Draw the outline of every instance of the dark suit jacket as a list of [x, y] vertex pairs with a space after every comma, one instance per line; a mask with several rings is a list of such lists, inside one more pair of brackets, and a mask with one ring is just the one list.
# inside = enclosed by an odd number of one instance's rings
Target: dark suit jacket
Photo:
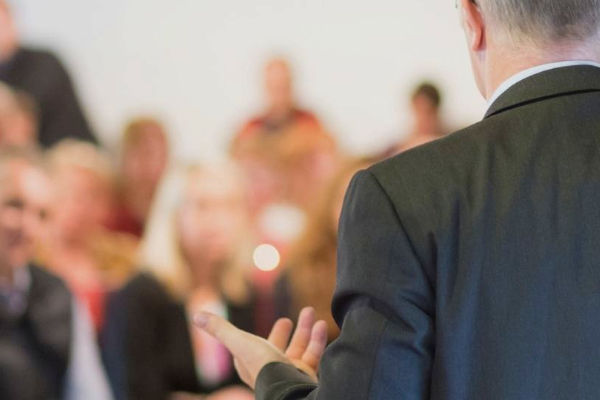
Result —
[[319, 387], [309, 383], [304, 375], [282, 364], [269, 364], [260, 373], [257, 384], [257, 399], [446, 399], [465, 400], [600, 399], [600, 67], [580, 66], [545, 71], [513, 86], [496, 101], [481, 122], [441, 140], [407, 152], [357, 174], [348, 189], [340, 225], [338, 284], [332, 310], [342, 329], [340, 338], [328, 348], [321, 362]]

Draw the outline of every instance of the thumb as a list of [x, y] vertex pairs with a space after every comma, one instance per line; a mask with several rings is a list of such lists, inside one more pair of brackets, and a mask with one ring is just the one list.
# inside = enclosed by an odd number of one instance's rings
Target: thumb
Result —
[[239, 347], [245, 342], [243, 339], [245, 335], [244, 333], [229, 322], [221, 317], [208, 312], [201, 311], [194, 316], [194, 324], [218, 340], [235, 355]]

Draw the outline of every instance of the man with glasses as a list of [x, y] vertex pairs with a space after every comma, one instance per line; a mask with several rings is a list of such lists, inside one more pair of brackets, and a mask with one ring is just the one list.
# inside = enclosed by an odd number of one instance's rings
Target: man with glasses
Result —
[[240, 331], [211, 314], [198, 315], [197, 324], [224, 342], [234, 353], [240, 373], [256, 390], [258, 399], [487, 399], [600, 399], [600, 316], [600, 66], [600, 0], [459, 0], [458, 8], [477, 85], [490, 104], [482, 121], [450, 136], [412, 150], [358, 173], [349, 187], [340, 224], [337, 287], [332, 311], [341, 329], [341, 337], [327, 348], [320, 362], [318, 383], [314, 373], [323, 348], [322, 322], [315, 323], [310, 310], [304, 312], [289, 348], [285, 348], [291, 329], [289, 320], [277, 323], [268, 343]]

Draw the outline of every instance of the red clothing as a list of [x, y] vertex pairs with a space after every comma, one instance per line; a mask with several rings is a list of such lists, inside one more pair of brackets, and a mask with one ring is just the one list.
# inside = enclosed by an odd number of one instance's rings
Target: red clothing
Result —
[[141, 239], [145, 227], [144, 222], [135, 217], [122, 203], [114, 207], [106, 224], [105, 228], [113, 232], [127, 233]]
[[234, 140], [236, 141], [243, 140], [261, 133], [267, 133], [281, 130], [295, 124], [301, 125], [302, 127], [311, 131], [321, 131], [321, 124], [316, 115], [309, 111], [296, 108], [291, 110], [289, 116], [283, 120], [277, 121], [270, 119], [268, 115], [257, 116], [249, 120], [238, 134]]

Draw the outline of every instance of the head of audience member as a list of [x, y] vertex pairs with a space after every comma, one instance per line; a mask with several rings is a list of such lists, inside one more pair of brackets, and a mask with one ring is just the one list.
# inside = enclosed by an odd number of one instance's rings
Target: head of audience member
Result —
[[35, 243], [41, 233], [47, 216], [47, 211], [44, 194], [39, 191], [47, 186], [47, 181], [36, 154], [32, 152], [14, 148], [0, 149], [0, 279], [11, 281], [13, 271], [17, 268], [24, 266], [32, 257]]
[[411, 103], [414, 120], [414, 127], [415, 133], [422, 134], [433, 135], [440, 134], [441, 126], [440, 115], [441, 99], [441, 95], [437, 87], [433, 84], [429, 82], [423, 82], [414, 89], [411, 96]]
[[300, 311], [302, 307], [310, 305], [315, 307], [319, 319], [324, 319], [329, 322], [329, 338], [333, 339], [338, 332], [337, 325], [333, 322], [330, 312], [330, 305], [335, 284], [337, 244], [337, 230], [345, 193], [352, 177], [358, 170], [369, 166], [373, 160], [363, 158], [346, 160], [330, 180], [323, 190], [309, 215], [305, 230], [291, 251], [288, 265], [294, 306], [293, 315]]
[[500, 84], [511, 76], [521, 71], [534, 66], [548, 63], [569, 60], [600, 61], [600, 0], [545, 0], [533, 1], [511, 0], [457, 0], [461, 22], [464, 31], [476, 82], [480, 91], [485, 98], [489, 99]]
[[54, 239], [66, 244], [73, 245], [83, 244], [90, 239], [91, 235], [102, 229], [109, 219], [113, 205], [113, 172], [110, 160], [98, 149], [93, 145], [85, 142], [67, 139], [60, 142], [48, 151], [48, 162], [54, 189], [52, 212], [52, 228]]
[[279, 117], [284, 119], [294, 106], [293, 89], [293, 80], [291, 68], [288, 61], [280, 57], [270, 59], [265, 65], [264, 70], [264, 84], [269, 114], [274, 118]]
[[18, 48], [18, 36], [17, 31], [13, 17], [11, 13], [10, 7], [6, 0], [0, 0], [0, 63], [11, 57]]
[[177, 186], [167, 182], [160, 188], [171, 193], [159, 193], [157, 201], [146, 229], [142, 245], [142, 261], [180, 297], [185, 297], [199, 287], [212, 287], [234, 301], [244, 301], [248, 295], [245, 277], [245, 266], [242, 258], [246, 255], [247, 225], [247, 212], [245, 198], [245, 192], [240, 173], [234, 166], [228, 164], [215, 166], [190, 166]]
[[4, 84], [0, 84], [0, 146], [5, 147], [27, 147], [32, 148], [37, 145], [38, 110], [34, 99], [26, 93], [13, 90]]
[[125, 204], [133, 215], [142, 221], [146, 219], [154, 195], [169, 161], [169, 146], [167, 133], [162, 123], [156, 119], [149, 117], [141, 117], [133, 120], [127, 125], [123, 133], [120, 166], [121, 189]]

